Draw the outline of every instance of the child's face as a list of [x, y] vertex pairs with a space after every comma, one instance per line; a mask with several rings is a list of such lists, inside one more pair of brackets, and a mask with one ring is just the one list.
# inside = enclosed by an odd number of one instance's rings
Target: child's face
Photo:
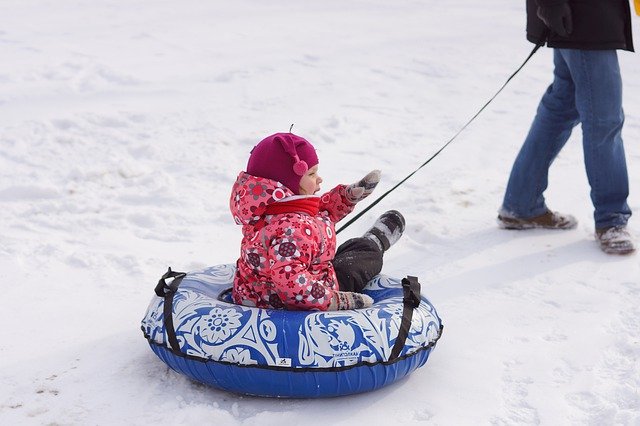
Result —
[[300, 186], [299, 193], [302, 195], [312, 195], [320, 190], [320, 185], [323, 180], [318, 174], [318, 165], [316, 165], [309, 169], [302, 177], [300, 181]]

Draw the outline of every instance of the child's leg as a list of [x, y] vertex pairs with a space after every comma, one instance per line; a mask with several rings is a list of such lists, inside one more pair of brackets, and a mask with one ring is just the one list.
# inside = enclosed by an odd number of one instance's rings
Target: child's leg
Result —
[[339, 289], [343, 291], [360, 292], [368, 282], [381, 271], [383, 263], [383, 252], [374, 241], [368, 238], [358, 237], [349, 240], [339, 246], [334, 257], [333, 264], [339, 283]]

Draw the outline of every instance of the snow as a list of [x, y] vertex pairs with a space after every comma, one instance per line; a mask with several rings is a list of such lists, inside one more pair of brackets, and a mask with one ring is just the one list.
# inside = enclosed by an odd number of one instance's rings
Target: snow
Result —
[[[494, 223], [511, 165], [527, 131], [539, 99], [551, 78], [551, 51], [543, 48], [487, 110], [431, 163], [338, 236], [340, 240], [363, 233], [383, 210], [399, 209], [407, 219], [406, 235], [387, 253], [384, 272], [393, 276], [417, 275], [445, 323], [444, 335], [426, 365], [401, 381], [372, 393], [325, 400], [276, 400], [240, 396], [201, 386], [169, 370], [151, 351], [138, 328], [156, 282], [168, 266], [184, 271], [236, 260], [241, 233], [228, 212], [228, 193], [252, 146], [264, 136], [290, 127], [317, 146], [324, 189], [358, 180], [373, 168], [383, 170], [382, 182], [372, 197], [383, 193], [439, 149], [502, 84], [533, 48], [524, 38], [524, 3], [510, 0], [430, 0], [224, 1], [6, 0], [0, 3], [0, 274], [3, 292], [0, 314], [0, 424], [211, 424], [236, 425], [305, 424], [436, 424], [440, 425], [511, 424], [640, 424], [640, 267], [637, 255], [618, 257], [604, 255], [594, 242], [592, 214], [578, 128], [551, 170], [547, 201], [553, 209], [574, 214], [581, 221], [575, 231], [501, 231]], [[630, 207], [639, 212], [640, 144], [640, 63], [634, 54], [620, 52], [627, 120], [624, 131], [631, 184]], [[640, 241], [640, 228], [632, 218], [629, 231]]]

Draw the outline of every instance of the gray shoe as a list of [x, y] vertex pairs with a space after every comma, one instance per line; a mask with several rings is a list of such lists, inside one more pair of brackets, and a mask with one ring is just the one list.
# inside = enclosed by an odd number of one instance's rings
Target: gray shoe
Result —
[[635, 250], [634, 244], [631, 236], [625, 226], [611, 226], [613, 227], [608, 227], [597, 229], [595, 235], [600, 247], [605, 253], [610, 254], [625, 255], [633, 253]]
[[363, 237], [371, 239], [379, 246], [381, 250], [385, 251], [389, 249], [391, 245], [398, 241], [405, 229], [405, 220], [401, 213], [395, 210], [391, 210], [384, 213], [377, 219], [372, 228], [367, 231], [363, 236]]

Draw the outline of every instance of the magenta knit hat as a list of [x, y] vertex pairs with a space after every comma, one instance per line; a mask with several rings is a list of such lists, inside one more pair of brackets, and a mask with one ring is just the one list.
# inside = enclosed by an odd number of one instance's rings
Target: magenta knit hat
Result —
[[311, 168], [318, 164], [318, 158], [314, 148], [308, 141], [301, 137], [291, 133], [277, 133], [264, 139], [252, 149], [248, 162], [246, 172], [252, 175], [278, 181], [287, 187], [295, 194], [299, 194], [301, 177]]

